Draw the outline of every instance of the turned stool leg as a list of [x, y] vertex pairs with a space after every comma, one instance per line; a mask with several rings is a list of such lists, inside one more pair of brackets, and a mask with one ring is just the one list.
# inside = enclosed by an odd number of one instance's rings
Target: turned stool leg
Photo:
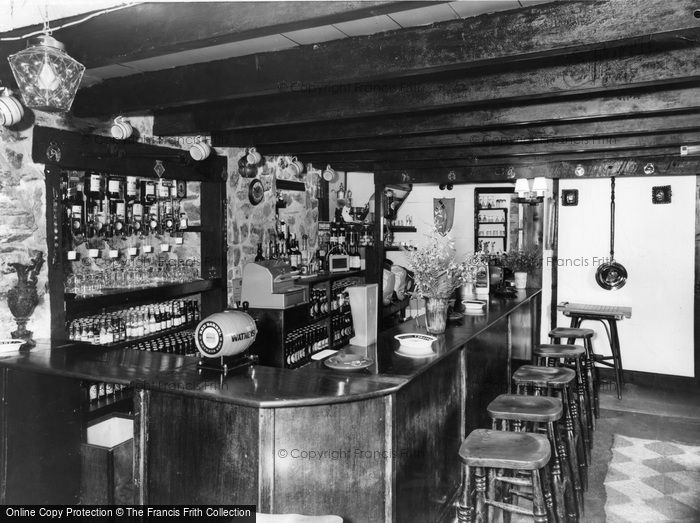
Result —
[[586, 383], [592, 409], [594, 414], [591, 419], [593, 429], [595, 430], [596, 420], [599, 416], [598, 380], [594, 362], [594, 357], [591, 340], [587, 338], [588, 339], [584, 339], [584, 346], [586, 349], [586, 359], [584, 363], [586, 370], [585, 368]]
[[575, 360], [575, 367], [577, 378], [577, 382], [576, 386], [581, 425], [584, 441], [589, 451], [592, 449], [592, 432], [593, 428], [590, 423], [592, 416], [591, 402], [588, 396], [588, 391], [584, 381], [584, 374], [582, 370], [580, 358]]
[[579, 503], [579, 507], [583, 507], [583, 491], [585, 488], [587, 472], [585, 457], [581, 452], [582, 445], [577, 444], [575, 425], [576, 421], [572, 412], [568, 392], [566, 386], [562, 390], [562, 401], [564, 405], [564, 423], [569, 457], [572, 468], [574, 472], [573, 476], [575, 481], [574, 486]]
[[550, 439], [555, 443], [556, 451], [556, 455], [561, 471], [562, 481], [562, 485], [564, 496], [564, 503], [566, 515], [566, 520], [570, 522], [578, 522], [579, 513], [578, 500], [576, 494], [574, 477], [568, 455], [566, 443], [563, 435], [557, 426], [553, 423], [549, 423], [547, 429]]
[[539, 470], [533, 470], [532, 473], [533, 499], [533, 510], [535, 523], [547, 523], [547, 517], [541, 479], [541, 475]]
[[487, 517], [485, 500], [486, 496], [486, 479], [485, 472], [483, 467], [474, 467], [474, 479], [476, 492], [475, 495], [475, 522], [480, 523], [487, 522], [486, 516]]
[[459, 502], [457, 510], [458, 522], [461, 523], [472, 523], [472, 516], [471, 473], [469, 466], [463, 465], [462, 470], [463, 479]]

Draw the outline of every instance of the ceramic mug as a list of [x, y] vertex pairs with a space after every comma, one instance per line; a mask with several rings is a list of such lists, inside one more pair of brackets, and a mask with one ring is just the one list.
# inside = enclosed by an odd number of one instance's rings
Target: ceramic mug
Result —
[[296, 159], [296, 157], [295, 157], [290, 160], [290, 161], [287, 166], [286, 171], [291, 177], [295, 177], [299, 175], [301, 171], [300, 171], [298, 163]]
[[298, 171], [299, 174], [303, 173], [304, 169], [304, 164], [295, 157], [294, 158], [293, 156], [292, 161], [297, 167]]
[[250, 148], [246, 158], [247, 158], [247, 162], [252, 165], [257, 165], [262, 160], [262, 156], [258, 153], [254, 147]]
[[21, 120], [24, 114], [24, 110], [20, 102], [15, 97], [11, 96], [11, 92], [6, 89], [0, 97], [0, 125], [9, 126], [16, 124]]
[[324, 180], [329, 181], [333, 180], [336, 174], [334, 168], [333, 170], [329, 164], [323, 172], [323, 176]]
[[197, 161], [201, 161], [205, 159], [210, 155], [211, 151], [211, 147], [207, 143], [203, 142], [198, 142], [190, 148], [189, 152], [192, 158]]
[[130, 137], [133, 132], [133, 128], [129, 122], [122, 116], [119, 116], [114, 119], [114, 123], [111, 128], [111, 135], [116, 139], [120, 140], [124, 140]]

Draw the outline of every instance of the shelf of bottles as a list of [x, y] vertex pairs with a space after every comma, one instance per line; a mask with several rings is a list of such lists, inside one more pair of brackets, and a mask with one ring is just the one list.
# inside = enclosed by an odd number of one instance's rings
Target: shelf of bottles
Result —
[[[63, 235], [65, 292], [68, 298], [83, 299], [110, 293], [178, 284], [201, 280], [200, 256], [197, 236], [193, 242], [190, 236], [202, 228], [190, 228], [190, 214], [194, 212], [198, 220], [199, 183], [176, 180], [144, 178], [114, 175], [95, 171], [63, 171], [61, 181], [63, 210], [61, 234]], [[195, 193], [188, 198], [188, 192]]]
[[329, 337], [327, 325], [321, 324], [314, 324], [305, 326], [291, 331], [286, 334], [284, 342], [284, 358], [285, 368], [291, 369], [300, 367], [310, 362], [313, 355], [325, 349], [329, 348]]
[[81, 383], [83, 391], [83, 407], [87, 422], [110, 412], [119, 410], [130, 411], [133, 407], [133, 389], [129, 385], [114, 383], [89, 381], [85, 381]]
[[476, 225], [476, 231], [475, 246], [478, 251], [487, 254], [495, 254], [505, 252], [506, 250], [508, 234], [508, 218], [510, 202], [510, 198], [503, 194], [477, 194]]
[[126, 348], [144, 351], [159, 352], [183, 355], [196, 355], [197, 351], [194, 342], [194, 328], [200, 320], [200, 309], [198, 299], [177, 299], [133, 307], [116, 309], [67, 321], [67, 336], [69, 340], [110, 348]]
[[364, 279], [357, 277], [353, 277], [331, 282], [331, 290], [330, 335], [332, 342], [332, 348], [336, 349], [348, 344], [350, 339], [354, 334], [352, 318], [349, 297], [347, 291], [348, 287], [364, 283]]

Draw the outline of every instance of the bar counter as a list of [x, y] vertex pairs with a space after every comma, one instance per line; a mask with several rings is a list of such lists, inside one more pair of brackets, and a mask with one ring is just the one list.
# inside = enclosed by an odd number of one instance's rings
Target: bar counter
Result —
[[[461, 480], [456, 452], [465, 434], [474, 427], [486, 425], [485, 407], [492, 398], [508, 390], [514, 345], [528, 346], [537, 335], [540, 290], [519, 291], [516, 299], [491, 297], [483, 315], [469, 315], [448, 324], [447, 332], [432, 344], [435, 356], [414, 360], [394, 353], [399, 346], [393, 335], [421, 331], [413, 320], [379, 334], [378, 343], [368, 348], [348, 346], [343, 351], [366, 353], [376, 361], [370, 368], [353, 372], [333, 371], [319, 361], [293, 371], [255, 365], [222, 378], [199, 375], [194, 358], [121, 349], [100, 349], [75, 346], [38, 347], [29, 353], [0, 357], [4, 389], [20, 388], [30, 375], [38, 398], [56, 394], [56, 381], [69, 385], [85, 379], [134, 385], [136, 502], [154, 504], [254, 503], [260, 512], [319, 514], [340, 514], [346, 522], [403, 521], [438, 521], [447, 517]], [[28, 501], [11, 497], [9, 484], [17, 481], [8, 468], [4, 503]], [[72, 419], [66, 409], [74, 408], [75, 396], [61, 403], [64, 421]], [[74, 435], [45, 449], [55, 454], [60, 445], [74, 445]], [[11, 414], [12, 395], [7, 396], [4, 415]], [[34, 438], [34, 453], [42, 453], [40, 437]], [[56, 422], [38, 421], [45, 428], [56, 430]], [[65, 456], [74, 455], [74, 448], [66, 448]], [[35, 482], [47, 481], [46, 471]], [[52, 379], [50, 388], [41, 384]], [[38, 492], [50, 492], [39, 485]]]

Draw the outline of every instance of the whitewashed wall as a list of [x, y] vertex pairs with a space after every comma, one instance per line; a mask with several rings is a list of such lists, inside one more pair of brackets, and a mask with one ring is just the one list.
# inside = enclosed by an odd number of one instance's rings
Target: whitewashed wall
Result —
[[[683, 376], [693, 376], [694, 362], [694, 309], [693, 305], [694, 255], [695, 177], [616, 178], [616, 221], [615, 258], [626, 267], [629, 277], [626, 286], [616, 291], [605, 291], [595, 283], [595, 271], [602, 258], [609, 257], [610, 179], [569, 179], [560, 181], [560, 189], [579, 189], [579, 205], [575, 207], [561, 207], [559, 213], [559, 252], [558, 301], [633, 306], [632, 318], [619, 323], [623, 365], [625, 369]], [[651, 203], [652, 186], [671, 185], [673, 193], [671, 205], [655, 205]], [[595, 350], [609, 354], [609, 348], [604, 330], [598, 323], [588, 322], [584, 326], [596, 329]], [[569, 319], [559, 314], [558, 325], [568, 325]], [[544, 322], [543, 330], [549, 326]]]

